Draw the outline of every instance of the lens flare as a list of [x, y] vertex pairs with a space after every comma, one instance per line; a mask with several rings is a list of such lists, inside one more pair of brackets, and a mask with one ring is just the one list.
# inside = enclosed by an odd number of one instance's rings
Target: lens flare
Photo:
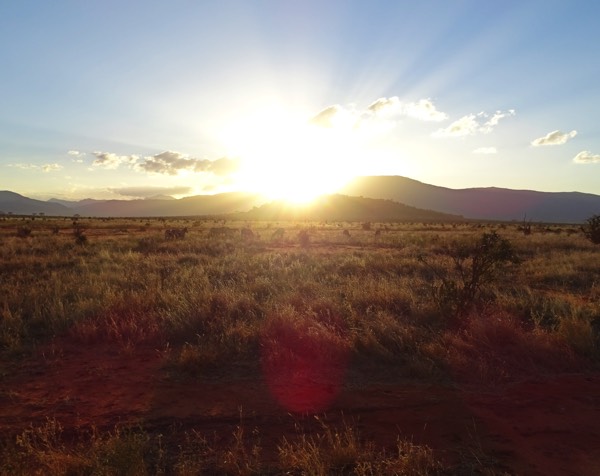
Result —
[[281, 318], [271, 322], [264, 331], [262, 341], [262, 368], [267, 385], [272, 395], [279, 404], [287, 410], [296, 413], [317, 413], [328, 409], [336, 399], [342, 387], [348, 360], [348, 347], [339, 326], [333, 326], [311, 319], [287, 319]]

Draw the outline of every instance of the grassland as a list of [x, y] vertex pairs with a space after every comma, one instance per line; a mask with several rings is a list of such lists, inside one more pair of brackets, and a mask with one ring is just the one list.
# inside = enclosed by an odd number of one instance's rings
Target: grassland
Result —
[[[575, 393], [577, 379], [585, 380], [590, 415], [600, 407], [598, 376], [600, 349], [600, 248], [587, 240], [576, 226], [536, 225], [528, 236], [515, 224], [458, 223], [454, 224], [389, 223], [236, 222], [207, 219], [86, 219], [9, 217], [0, 221], [0, 406], [1, 452], [0, 474], [483, 474], [544, 473], [544, 468], [579, 465], [577, 474], [592, 474], [600, 463], [599, 454], [574, 464], [572, 455], [545, 456], [542, 450], [523, 451], [515, 437], [507, 443], [495, 441], [490, 394], [505, 398], [538, 380], [550, 390], [561, 381]], [[496, 258], [468, 294], [461, 292], [471, 283], [479, 246], [483, 237], [495, 236], [511, 247], [511, 259]], [[591, 445], [600, 441], [600, 434], [584, 434]], [[185, 236], [164, 231], [187, 228]], [[393, 424], [383, 431], [382, 427], [387, 415]], [[441, 428], [456, 428], [452, 438]], [[413, 402], [430, 402], [423, 409]], [[440, 419], [429, 417], [439, 409]]]

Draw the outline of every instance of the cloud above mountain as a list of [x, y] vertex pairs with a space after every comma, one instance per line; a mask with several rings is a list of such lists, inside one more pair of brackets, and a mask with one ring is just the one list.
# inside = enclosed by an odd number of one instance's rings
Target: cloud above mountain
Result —
[[143, 162], [136, 164], [136, 169], [151, 173], [170, 175], [176, 175], [181, 171], [189, 171], [197, 173], [202, 172], [209, 172], [220, 176], [227, 175], [235, 171], [239, 165], [237, 160], [224, 157], [216, 160], [198, 159], [178, 152], [170, 151], [166, 151], [152, 156], [144, 157]]
[[338, 104], [328, 106], [316, 114], [309, 122], [314, 125], [327, 128], [346, 126], [353, 128], [359, 128], [369, 122], [380, 120], [392, 120], [407, 117], [423, 121], [439, 122], [447, 119], [447, 114], [437, 109], [431, 99], [422, 99], [411, 102], [404, 102], [397, 96], [379, 98], [371, 103], [363, 110], [342, 106]]
[[440, 138], [454, 138], [470, 136], [480, 133], [485, 134], [490, 134], [502, 119], [516, 115], [514, 108], [506, 111], [497, 111], [491, 115], [485, 112], [481, 112], [477, 114], [468, 114], [456, 120], [446, 127], [439, 129], [432, 134], [433, 137]]
[[424, 121], [432, 121], [437, 122], [445, 120], [448, 116], [443, 112], [439, 111], [430, 99], [422, 99], [415, 102], [403, 102], [396, 96], [388, 98], [379, 98], [367, 107], [366, 112], [376, 116], [404, 116]]
[[[126, 155], [119, 155], [114, 153], [95, 151], [92, 155], [96, 158], [92, 163], [93, 168], [109, 169], [114, 170], [124, 166], [136, 171], [157, 174], [169, 175], [173, 176], [182, 171], [188, 171], [196, 173], [208, 172], [218, 176], [228, 175], [236, 170], [239, 166], [238, 160], [225, 157], [214, 160], [200, 159], [175, 151], [165, 151], [152, 156]], [[76, 157], [82, 157], [86, 154], [78, 151], [69, 151], [69, 155]]]
[[189, 195], [192, 191], [192, 187], [163, 187], [150, 186], [146, 187], [133, 187], [111, 188], [108, 190], [118, 195], [137, 198], [146, 198], [165, 195], [165, 196], [180, 195]]
[[105, 169], [116, 169], [123, 164], [134, 164], [139, 160], [139, 156], [135, 155], [118, 155], [114, 153], [96, 151], [92, 153], [96, 158], [92, 164], [93, 167]]
[[538, 146], [559, 145], [565, 144], [567, 141], [573, 138], [577, 135], [577, 131], [573, 130], [567, 133], [564, 133], [559, 130], [555, 130], [547, 134], [532, 141], [531, 144], [536, 147]]
[[600, 163], [600, 154], [594, 154], [589, 151], [581, 151], [574, 157], [573, 162], [580, 164]]

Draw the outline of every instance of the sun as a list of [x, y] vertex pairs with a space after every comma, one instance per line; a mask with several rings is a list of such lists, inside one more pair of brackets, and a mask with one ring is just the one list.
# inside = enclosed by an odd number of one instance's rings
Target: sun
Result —
[[229, 151], [240, 159], [240, 167], [234, 178], [236, 187], [242, 190], [260, 193], [269, 199], [283, 200], [294, 203], [307, 203], [324, 194], [334, 193], [354, 176], [352, 143], [351, 134], [344, 130], [326, 129], [310, 124], [303, 115], [292, 115], [280, 108], [266, 108], [230, 124], [225, 135]]

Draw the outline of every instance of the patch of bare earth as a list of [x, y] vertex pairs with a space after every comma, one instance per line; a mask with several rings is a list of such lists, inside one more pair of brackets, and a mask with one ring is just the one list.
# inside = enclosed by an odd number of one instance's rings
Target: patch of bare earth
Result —
[[[358, 428], [361, 437], [383, 447], [394, 448], [398, 437], [411, 439], [415, 444], [427, 444], [448, 465], [487, 459], [486, 463], [510, 474], [546, 475], [551, 474], [600, 475], [600, 377], [596, 373], [531, 379], [486, 390], [472, 386], [427, 384], [390, 378], [389, 383], [347, 382], [329, 409], [319, 415], [331, 425], [349, 423]], [[319, 422], [310, 415], [295, 415], [279, 405], [260, 372], [210, 375], [200, 379], [173, 378], [164, 367], [165, 353], [148, 346], [131, 351], [105, 344], [81, 345], [63, 340], [47, 346], [33, 357], [7, 372], [0, 385], [0, 434], [17, 434], [31, 424], [42, 424], [46, 418], [55, 418], [68, 430], [91, 427], [111, 429], [117, 424], [142, 424], [151, 431], [162, 431], [168, 428], [193, 429], [226, 441], [239, 423], [258, 431], [265, 456], [274, 455], [282, 437], [292, 439], [301, 432], [320, 431]]]

